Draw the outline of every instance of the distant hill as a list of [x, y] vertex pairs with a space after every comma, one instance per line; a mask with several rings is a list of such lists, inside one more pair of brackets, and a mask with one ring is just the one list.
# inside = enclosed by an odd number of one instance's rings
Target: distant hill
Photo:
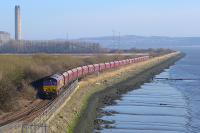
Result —
[[125, 36], [118, 37], [108, 36], [104, 37], [86, 38], [82, 38], [78, 40], [82, 41], [86, 41], [91, 42], [100, 43], [101, 46], [107, 48], [115, 48], [126, 49], [135, 47], [138, 48], [168, 48], [187, 47], [200, 47], [200, 37], [172, 37], [154, 36], [139, 36], [131, 35], [127, 35]]

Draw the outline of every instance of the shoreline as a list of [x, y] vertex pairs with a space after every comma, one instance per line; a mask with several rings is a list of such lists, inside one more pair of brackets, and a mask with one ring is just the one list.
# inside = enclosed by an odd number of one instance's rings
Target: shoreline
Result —
[[182, 53], [178, 55], [158, 64], [159, 65], [153, 66], [151, 67], [146, 70], [145, 70], [140, 73], [118, 83], [108, 87], [102, 91], [96, 93], [92, 95], [89, 101], [88, 105], [86, 109], [81, 116], [80, 120], [76, 126], [74, 130], [75, 133], [86, 133], [90, 132], [92, 133], [94, 129], [101, 129], [100, 124], [101, 123], [111, 123], [108, 121], [103, 121], [99, 119], [95, 119], [99, 116], [102, 115], [103, 112], [99, 109], [107, 105], [111, 105], [115, 104], [114, 100], [120, 99], [121, 95], [127, 92], [132, 90], [137, 89], [143, 84], [150, 81], [154, 76], [160, 73], [165, 69], [168, 68], [184, 56]]
[[[96, 110], [100, 107], [108, 104], [113, 104], [113, 100], [119, 98], [121, 94], [138, 87], [143, 83], [149, 81], [155, 74], [159, 72], [158, 69], [161, 71], [168, 66], [172, 65], [172, 64], [183, 56], [183, 54], [178, 52], [174, 53], [169, 54], [162, 56], [153, 58], [147, 61], [127, 66], [122, 68], [104, 72], [100, 74], [100, 76], [95, 75], [90, 75], [79, 82], [79, 87], [75, 94], [72, 95], [70, 100], [63, 107], [58, 114], [55, 115], [48, 123], [50, 132], [68, 132], [70, 133], [75, 132], [79, 133], [92, 132], [95, 126], [94, 121], [98, 115]], [[95, 122], [98, 123], [98, 121]]]

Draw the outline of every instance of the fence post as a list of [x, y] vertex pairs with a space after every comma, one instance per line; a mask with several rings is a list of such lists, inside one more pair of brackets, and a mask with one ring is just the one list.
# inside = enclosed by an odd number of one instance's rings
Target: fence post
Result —
[[22, 127], [21, 129], [21, 133], [23, 133], [23, 125], [23, 123], [21, 127]]
[[47, 133], [47, 129], [46, 131], [47, 126], [45, 125], [44, 124], [45, 128], [45, 133]]

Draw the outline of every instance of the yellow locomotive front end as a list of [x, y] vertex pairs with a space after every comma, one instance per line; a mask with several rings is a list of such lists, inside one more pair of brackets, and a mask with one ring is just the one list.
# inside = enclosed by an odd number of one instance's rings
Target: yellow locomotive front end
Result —
[[59, 74], [55, 74], [47, 78], [43, 81], [43, 92], [44, 92], [46, 96], [51, 96], [49, 97], [56, 96], [59, 94], [59, 93], [61, 89], [64, 85], [64, 79], [62, 75]]

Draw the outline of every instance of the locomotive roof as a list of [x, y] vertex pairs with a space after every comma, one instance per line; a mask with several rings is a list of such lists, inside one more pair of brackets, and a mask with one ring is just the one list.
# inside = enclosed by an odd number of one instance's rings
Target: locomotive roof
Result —
[[57, 80], [57, 81], [62, 79], [63, 78], [61, 74], [55, 74], [49, 77], [56, 80]]
[[78, 70], [76, 69], [78, 68], [73, 68], [72, 70], [73, 72]]

